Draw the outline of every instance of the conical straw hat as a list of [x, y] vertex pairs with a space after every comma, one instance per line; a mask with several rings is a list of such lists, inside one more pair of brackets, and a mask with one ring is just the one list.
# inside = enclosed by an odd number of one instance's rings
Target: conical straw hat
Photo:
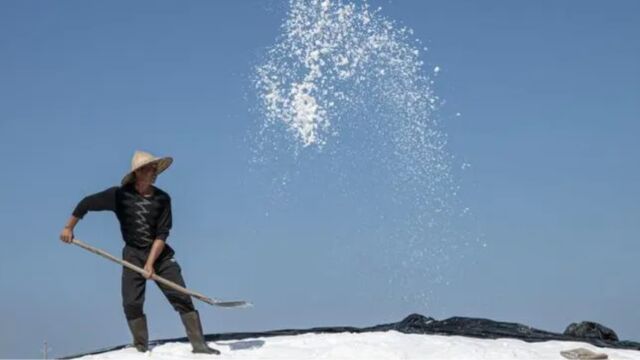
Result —
[[171, 165], [173, 161], [173, 157], [156, 157], [151, 154], [147, 152], [141, 151], [135, 151], [131, 163], [131, 170], [123, 178], [121, 184], [124, 185], [130, 182], [134, 179], [134, 171], [144, 166], [149, 164], [156, 163], [157, 169], [156, 176], [163, 172], [165, 170]]

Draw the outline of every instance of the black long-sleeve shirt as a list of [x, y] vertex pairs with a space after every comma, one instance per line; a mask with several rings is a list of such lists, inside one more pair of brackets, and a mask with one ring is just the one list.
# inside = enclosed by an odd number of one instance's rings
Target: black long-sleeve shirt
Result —
[[88, 211], [114, 211], [119, 221], [122, 235], [125, 244], [138, 248], [144, 249], [149, 248], [155, 239], [167, 240], [172, 225], [171, 198], [166, 192], [154, 186], [153, 194], [147, 197], [139, 194], [135, 189], [133, 183], [122, 186], [115, 186], [94, 194], [87, 196], [79, 202], [73, 212], [73, 216], [82, 219]]

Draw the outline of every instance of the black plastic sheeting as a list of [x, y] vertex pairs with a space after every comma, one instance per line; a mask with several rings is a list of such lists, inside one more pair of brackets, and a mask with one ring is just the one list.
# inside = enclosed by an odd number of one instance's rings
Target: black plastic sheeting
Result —
[[[487, 339], [508, 338], [514, 338], [529, 342], [539, 342], [553, 340], [586, 342], [601, 347], [640, 350], [640, 343], [631, 341], [619, 341], [614, 331], [602, 325], [592, 322], [585, 322], [569, 325], [563, 334], [555, 333], [541, 330], [517, 323], [500, 322], [487, 319], [460, 317], [454, 317], [440, 321], [418, 314], [412, 314], [399, 322], [362, 328], [350, 327], [322, 327], [306, 329], [289, 329], [260, 332], [229, 333], [205, 335], [206, 341], [223, 341], [280, 336], [296, 335], [310, 333], [341, 333], [345, 332], [358, 333], [386, 331], [394, 330], [402, 333], [411, 334], [452, 335]], [[62, 358], [67, 359], [96, 354], [122, 349], [131, 346], [127, 344], [98, 350], [93, 352], [80, 354]], [[189, 342], [186, 337], [167, 339], [149, 341], [151, 347], [170, 342]]]

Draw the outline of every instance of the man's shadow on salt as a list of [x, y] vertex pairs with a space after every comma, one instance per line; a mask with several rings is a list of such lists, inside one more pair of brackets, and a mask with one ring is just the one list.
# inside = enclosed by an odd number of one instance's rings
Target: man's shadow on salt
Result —
[[229, 346], [231, 351], [242, 350], [250, 350], [257, 349], [261, 347], [265, 344], [265, 341], [261, 340], [248, 340], [244, 341], [239, 341], [225, 344]]

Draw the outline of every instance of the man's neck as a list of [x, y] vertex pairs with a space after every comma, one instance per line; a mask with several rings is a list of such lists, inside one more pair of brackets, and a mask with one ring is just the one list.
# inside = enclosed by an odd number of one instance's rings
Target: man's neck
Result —
[[139, 194], [145, 196], [150, 195], [153, 193], [153, 189], [151, 185], [147, 185], [141, 184], [136, 183], [134, 187]]

